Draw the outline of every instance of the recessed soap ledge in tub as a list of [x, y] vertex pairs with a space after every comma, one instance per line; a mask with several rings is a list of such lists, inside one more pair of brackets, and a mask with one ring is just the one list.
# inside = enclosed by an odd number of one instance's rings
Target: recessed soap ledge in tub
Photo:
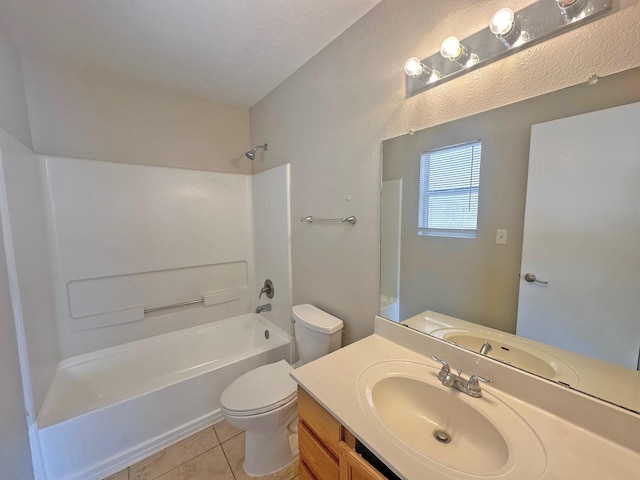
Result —
[[[316, 400], [384, 463], [402, 478], [456, 479], [565, 480], [591, 478], [632, 479], [640, 469], [640, 445], [637, 440], [640, 423], [639, 415], [589, 397], [562, 386], [412, 330], [404, 326], [377, 317], [374, 334], [292, 372], [292, 377]], [[462, 435], [473, 444], [474, 429], [457, 428], [455, 415], [478, 421], [477, 425], [496, 430], [497, 434], [474, 443], [490, 457], [485, 463], [469, 462], [468, 457], [457, 461], [457, 451], [449, 456], [448, 445], [470, 455], [471, 449], [460, 449], [452, 440], [450, 444], [423, 448], [422, 442], [436, 442], [431, 431], [415, 432], [419, 427], [403, 426], [402, 419], [387, 415], [396, 400], [392, 390], [404, 392], [404, 403], [398, 400], [397, 411], [408, 417], [412, 408], [422, 415], [440, 415], [453, 437]], [[474, 398], [444, 386], [436, 379], [440, 364], [431, 359], [431, 354], [445, 359], [453, 369], [462, 369], [465, 378], [475, 374], [494, 380], [490, 385], [482, 384], [483, 398]], [[428, 452], [440, 447], [439, 454]], [[514, 423], [520, 424], [522, 428], [511, 428]], [[511, 421], [500, 420], [512, 417]]]

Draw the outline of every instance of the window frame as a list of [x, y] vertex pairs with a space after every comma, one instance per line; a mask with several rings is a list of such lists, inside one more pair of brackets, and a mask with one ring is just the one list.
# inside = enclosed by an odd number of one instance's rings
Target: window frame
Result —
[[[425, 151], [420, 154], [418, 209], [418, 235], [457, 238], [477, 238], [478, 221], [480, 206], [480, 173], [482, 161], [482, 139], [473, 140]], [[458, 149], [468, 145], [470, 149], [470, 180], [468, 185], [463, 185], [445, 189], [429, 190], [430, 172], [432, 167], [431, 154], [445, 150]], [[440, 198], [468, 192], [470, 200], [475, 196], [475, 228], [446, 228], [429, 226], [429, 207], [431, 198]], [[477, 180], [477, 185], [472, 184], [475, 176]], [[478, 175], [473, 175], [476, 168]], [[474, 164], [477, 158], [477, 167]], [[478, 148], [478, 153], [474, 150]]]

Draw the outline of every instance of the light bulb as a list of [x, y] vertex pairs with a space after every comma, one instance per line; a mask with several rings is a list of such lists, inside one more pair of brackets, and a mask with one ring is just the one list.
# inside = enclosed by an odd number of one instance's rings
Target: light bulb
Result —
[[469, 52], [469, 50], [461, 44], [457, 37], [452, 36], [445, 39], [442, 43], [440, 52], [442, 56], [456, 62], [462, 67], [469, 67], [479, 62], [479, 57], [474, 53]]
[[451, 60], [456, 60], [460, 56], [463, 51], [463, 48], [458, 38], [454, 36], [448, 37], [442, 42], [440, 52], [442, 56]]
[[406, 75], [413, 77], [426, 83], [429, 83], [439, 79], [441, 76], [439, 71], [432, 69], [425, 65], [416, 57], [412, 57], [407, 60], [404, 68]]
[[492, 18], [489, 26], [492, 33], [498, 37], [505, 36], [510, 33], [513, 29], [515, 25], [515, 14], [511, 9], [507, 8], [502, 8], [495, 13]]
[[514, 12], [508, 8], [502, 8], [495, 13], [491, 19], [489, 26], [491, 32], [508, 48], [518, 46], [530, 40], [530, 36], [528, 32], [521, 30], [520, 22], [515, 16]]
[[423, 73], [423, 65], [420, 60], [416, 57], [410, 57], [406, 62], [404, 67], [405, 73], [409, 76], [416, 77]]

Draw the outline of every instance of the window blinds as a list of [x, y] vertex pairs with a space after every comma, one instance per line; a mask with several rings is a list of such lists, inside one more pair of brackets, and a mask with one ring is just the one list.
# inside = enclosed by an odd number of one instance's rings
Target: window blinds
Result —
[[419, 194], [419, 207], [418, 234], [424, 235], [476, 238], [481, 154], [481, 140], [425, 152], [421, 156]]

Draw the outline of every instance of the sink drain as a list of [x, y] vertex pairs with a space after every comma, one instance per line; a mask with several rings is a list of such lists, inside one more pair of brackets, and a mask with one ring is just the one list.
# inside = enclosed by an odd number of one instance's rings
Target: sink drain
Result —
[[434, 438], [439, 442], [445, 444], [449, 443], [451, 441], [451, 437], [450, 436], [447, 432], [439, 430], [435, 430], [433, 434]]

